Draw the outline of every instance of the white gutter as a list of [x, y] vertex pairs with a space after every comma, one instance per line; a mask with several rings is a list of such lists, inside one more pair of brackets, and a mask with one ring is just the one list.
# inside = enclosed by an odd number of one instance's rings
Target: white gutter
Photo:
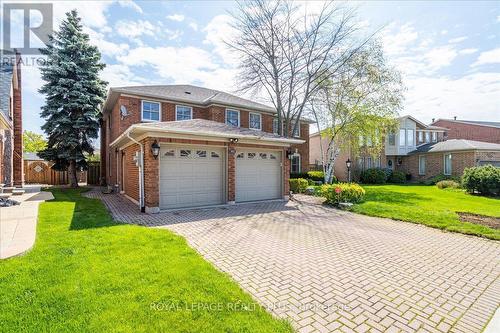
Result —
[[130, 132], [131, 131], [127, 130], [126, 135], [130, 140], [139, 145], [140, 149], [140, 155], [138, 163], [139, 165], [139, 203], [141, 211], [141, 212], [145, 212], [144, 193], [144, 171], [143, 167], [144, 163], [144, 148], [142, 144], [141, 143], [130, 136]]

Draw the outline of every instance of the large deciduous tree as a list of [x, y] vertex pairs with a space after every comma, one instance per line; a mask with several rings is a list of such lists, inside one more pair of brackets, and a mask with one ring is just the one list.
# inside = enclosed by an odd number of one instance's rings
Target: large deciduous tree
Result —
[[99, 122], [99, 107], [104, 101], [107, 83], [100, 79], [99, 75], [105, 66], [101, 61], [101, 56], [97, 48], [89, 43], [89, 36], [82, 32], [82, 25], [75, 9], [67, 14], [58, 31], [50, 37], [50, 44], [40, 52], [47, 57], [47, 61], [41, 68], [41, 75], [45, 83], [38, 91], [45, 95], [45, 104], [42, 108], [41, 116], [47, 120], [42, 127], [48, 138], [47, 148], [39, 153], [40, 157], [55, 162], [54, 169], [68, 170], [68, 176], [71, 187], [78, 187], [76, 169], [86, 166], [85, 154], [93, 154], [92, 139], [98, 138]]
[[288, 136], [295, 131], [298, 122], [311, 98], [330, 75], [334, 75], [357, 50], [353, 37], [356, 29], [352, 19], [352, 12], [341, 8], [332, 3], [327, 3], [319, 12], [310, 14], [301, 7], [292, 2], [280, 1], [253, 0], [241, 2], [237, 11], [233, 16], [234, 20], [233, 27], [237, 33], [234, 39], [227, 43], [241, 58], [239, 79], [241, 90], [256, 93], [264, 92], [277, 111], [279, 135]]
[[311, 100], [310, 106], [322, 138], [320, 144], [322, 163], [325, 176], [325, 182], [331, 182], [334, 171], [335, 162], [342, 148], [348, 149], [352, 155], [357, 156], [362, 148], [365, 154], [378, 155], [384, 146], [384, 139], [389, 131], [393, 130], [396, 125], [395, 119], [402, 104], [404, 88], [399, 72], [389, 66], [383, 53], [383, 49], [380, 43], [373, 41], [368, 43], [347, 61], [343, 68], [334, 75], [327, 75], [328, 79], [322, 81], [315, 95]]
[[43, 135], [30, 131], [27, 130], [23, 132], [23, 151], [28, 152], [37, 152], [41, 151], [45, 149], [47, 145], [47, 141], [43, 136]]

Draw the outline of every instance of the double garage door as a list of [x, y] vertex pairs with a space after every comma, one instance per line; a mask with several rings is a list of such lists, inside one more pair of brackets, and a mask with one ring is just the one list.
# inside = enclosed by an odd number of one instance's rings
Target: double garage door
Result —
[[[168, 209], [207, 206], [226, 203], [227, 197], [226, 153], [225, 148], [205, 146], [181, 146], [177, 147], [163, 144], [160, 155], [160, 175], [159, 179], [160, 209]], [[236, 202], [281, 198], [281, 153], [277, 152], [253, 150], [237, 150], [236, 155]]]

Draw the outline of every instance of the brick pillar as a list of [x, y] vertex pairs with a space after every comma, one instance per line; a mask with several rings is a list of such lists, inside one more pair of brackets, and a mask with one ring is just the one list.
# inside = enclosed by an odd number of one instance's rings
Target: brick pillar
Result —
[[290, 190], [289, 186], [290, 168], [290, 161], [287, 157], [286, 153], [287, 149], [284, 149], [282, 153], [283, 157], [283, 167], [284, 191], [283, 195], [285, 199], [288, 199], [289, 197]]
[[235, 161], [236, 149], [234, 144], [230, 143], [228, 147], [228, 155], [227, 159], [228, 163], [227, 167], [228, 173], [228, 199], [229, 203], [234, 203], [235, 201]]
[[20, 54], [16, 52], [16, 67], [17, 81], [13, 88], [13, 142], [14, 140], [13, 149], [13, 185], [15, 186], [22, 187], [24, 183], [23, 150], [23, 140], [22, 133], [23, 135], [22, 122], [22, 106], [21, 83], [21, 63]]
[[144, 189], [146, 212], [151, 213], [155, 213], [159, 212], [159, 157], [155, 160], [151, 150], [151, 146], [155, 140], [155, 138], [147, 138], [141, 141], [144, 146]]

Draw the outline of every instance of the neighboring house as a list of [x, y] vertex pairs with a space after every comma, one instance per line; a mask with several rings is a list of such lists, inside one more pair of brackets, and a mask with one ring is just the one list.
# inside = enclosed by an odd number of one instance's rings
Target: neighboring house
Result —
[[[138, 204], [143, 211], [154, 212], [164, 209], [205, 206], [237, 202], [286, 198], [289, 192], [288, 180], [290, 172], [308, 171], [309, 147], [309, 124], [308, 120], [301, 120], [297, 132], [289, 138], [277, 135], [276, 111], [270, 107], [223, 92], [189, 85], [164, 85], [111, 88], [104, 105], [101, 126], [101, 174], [105, 183], [112, 186]], [[153, 153], [158, 146], [159, 152], [156, 158]]]
[[2, 62], [0, 65], [0, 183], [10, 186], [22, 187], [24, 182], [23, 177], [23, 156], [22, 121], [21, 71], [21, 59], [19, 53], [13, 53], [2, 50]]
[[463, 120], [459, 120], [455, 119], [438, 119], [437, 121], [433, 121], [432, 125], [441, 126], [447, 128], [447, 139], [463, 139], [495, 143], [500, 144], [500, 122], [475, 121]]
[[[460, 139], [449, 140], [447, 135], [448, 129], [444, 127], [435, 125], [426, 125], [418, 120], [411, 116], [404, 116], [399, 118], [399, 125], [397, 130], [386, 137], [384, 151], [378, 156], [363, 155], [353, 156], [348, 149], [344, 149], [337, 158], [335, 168], [335, 176], [342, 181], [346, 181], [348, 177], [346, 162], [349, 158], [352, 162], [352, 172], [353, 178], [364, 170], [371, 168], [383, 168], [402, 171], [410, 175], [411, 180], [424, 180], [441, 174], [453, 176], [461, 176], [465, 167], [487, 164], [500, 165], [500, 144], [489, 143]], [[310, 136], [310, 163], [315, 165], [317, 169], [321, 168], [319, 149], [320, 136], [316, 133]], [[325, 142], [327, 138], [320, 138]]]

